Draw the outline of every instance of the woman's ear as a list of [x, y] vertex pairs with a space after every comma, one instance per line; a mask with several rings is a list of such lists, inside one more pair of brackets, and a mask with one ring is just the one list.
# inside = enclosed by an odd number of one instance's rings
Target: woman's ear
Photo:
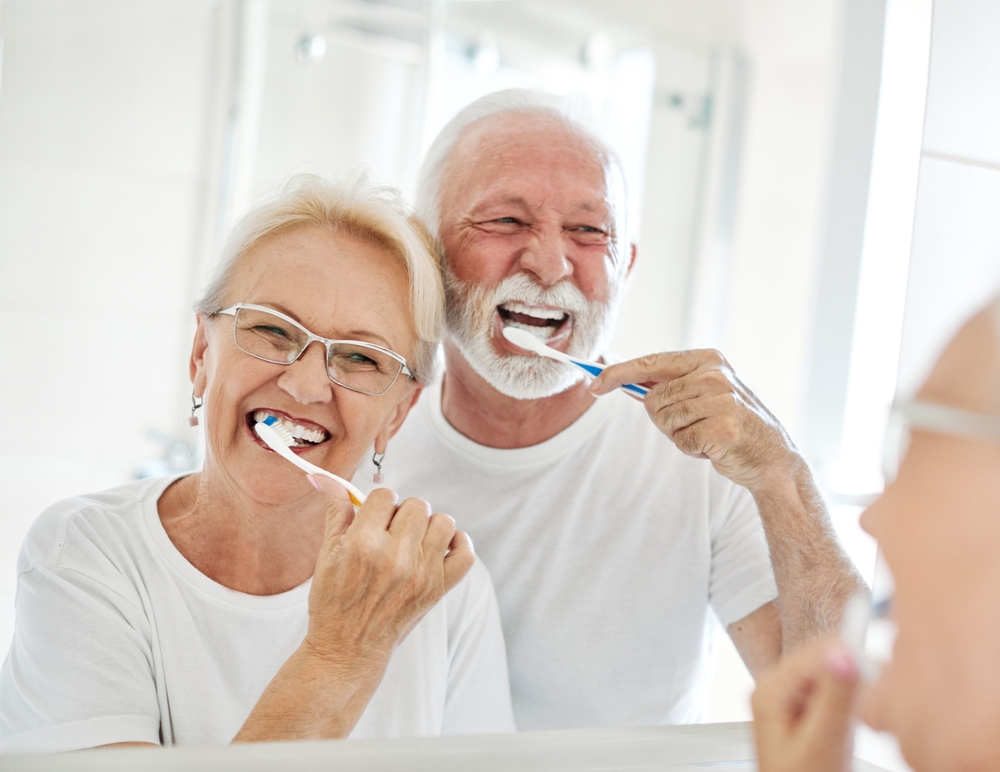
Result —
[[390, 415], [380, 431], [376, 436], [374, 442], [374, 449], [376, 453], [384, 453], [389, 441], [398, 431], [410, 411], [416, 403], [422, 391], [422, 387], [414, 381], [410, 381], [407, 386], [407, 391], [395, 409]]
[[206, 362], [206, 354], [209, 345], [206, 318], [199, 313], [196, 317], [196, 327], [189, 364], [189, 373], [193, 388], [193, 395], [199, 398], [203, 396], [207, 385]]

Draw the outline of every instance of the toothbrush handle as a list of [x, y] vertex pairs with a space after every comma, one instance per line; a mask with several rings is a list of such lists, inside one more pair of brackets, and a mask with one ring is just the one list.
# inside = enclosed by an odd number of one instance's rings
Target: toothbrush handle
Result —
[[271, 427], [258, 422], [257, 427], [258, 434], [267, 443], [269, 447], [290, 462], [308, 474], [321, 475], [328, 477], [343, 486], [347, 491], [354, 505], [360, 507], [365, 501], [365, 495], [350, 482], [300, 457], [289, 449], [281, 440]]
[[335, 474], [315, 465], [308, 461], [299, 457], [290, 451], [287, 451], [287, 455], [283, 453], [286, 457], [306, 472], [315, 475], [321, 475], [329, 478], [340, 484], [347, 490], [350, 497], [355, 506], [359, 506], [365, 502], [365, 495], [351, 483]]
[[[606, 367], [596, 363], [585, 362], [580, 360], [572, 359], [572, 363], [594, 377], [598, 377]], [[650, 389], [636, 384], [625, 384], [620, 387], [626, 391], [639, 396], [640, 398], [645, 396]]]

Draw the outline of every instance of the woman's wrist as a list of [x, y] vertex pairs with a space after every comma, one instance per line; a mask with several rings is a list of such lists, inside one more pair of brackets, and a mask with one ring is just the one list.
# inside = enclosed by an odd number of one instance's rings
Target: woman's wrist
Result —
[[388, 663], [388, 657], [364, 656], [348, 656], [332, 657], [324, 650], [318, 650], [305, 640], [292, 654], [269, 684], [233, 742], [273, 741], [303, 739], [333, 739], [347, 737], [353, 729], [380, 683]]

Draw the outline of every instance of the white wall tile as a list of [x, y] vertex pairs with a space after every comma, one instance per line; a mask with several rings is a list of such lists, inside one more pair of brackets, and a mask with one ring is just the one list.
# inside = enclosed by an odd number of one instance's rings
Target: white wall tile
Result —
[[34, 305], [41, 296], [49, 303], [80, 309], [113, 309], [138, 313], [170, 313], [189, 304], [191, 260], [195, 242], [196, 215], [200, 189], [195, 180], [163, 177], [135, 170], [71, 165], [49, 161], [12, 161], [3, 163], [0, 190], [0, 246], [4, 254], [4, 272], [8, 280], [0, 283], [0, 299], [5, 303]]
[[172, 2], [4, 0], [4, 84], [0, 100], [0, 326], [14, 332], [9, 353], [0, 363], [0, 402], [15, 408], [20, 429], [0, 439], [0, 484], [6, 493], [0, 515], [0, 652], [10, 634], [14, 584], [13, 559], [29, 525], [46, 506], [66, 496], [130, 481], [143, 461], [163, 455], [160, 445], [146, 436], [150, 428], [177, 435], [186, 430], [187, 358], [191, 327], [192, 262], [198, 243], [199, 209], [203, 204], [207, 98], [212, 77], [217, 4], [186, 0]]
[[938, 355], [967, 317], [1000, 289], [1000, 172], [954, 162], [925, 158], [921, 165], [899, 371], [899, 390], [905, 393], [917, 387]]
[[995, 0], [936, 0], [934, 8], [931, 60], [924, 142], [925, 149], [1000, 164], [1000, 55], [998, 49], [1000, 38], [1000, 3]]
[[788, 65], [757, 61], [753, 70], [733, 246], [726, 304], [724, 353], [742, 377], [794, 435], [804, 393], [809, 343], [808, 327], [821, 224], [821, 203], [827, 180], [826, 161], [830, 139], [829, 120], [834, 101], [831, 55]]

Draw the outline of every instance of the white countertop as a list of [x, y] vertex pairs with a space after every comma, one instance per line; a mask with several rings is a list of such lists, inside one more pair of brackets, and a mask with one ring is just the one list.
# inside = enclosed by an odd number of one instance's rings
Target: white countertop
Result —
[[[256, 744], [225, 747], [195, 748], [90, 750], [70, 753], [0, 756], [0, 768], [6, 772], [110, 772], [138, 769], [148, 772], [179, 770], [186, 772], [313, 772], [335, 770], [339, 772], [442, 772], [465, 770], [480, 772], [610, 772], [617, 770], [642, 770], [751, 772], [756, 769], [750, 722], [637, 728], [572, 730], [491, 735]], [[884, 768], [868, 761], [856, 760], [855, 772], [876, 772]]]

